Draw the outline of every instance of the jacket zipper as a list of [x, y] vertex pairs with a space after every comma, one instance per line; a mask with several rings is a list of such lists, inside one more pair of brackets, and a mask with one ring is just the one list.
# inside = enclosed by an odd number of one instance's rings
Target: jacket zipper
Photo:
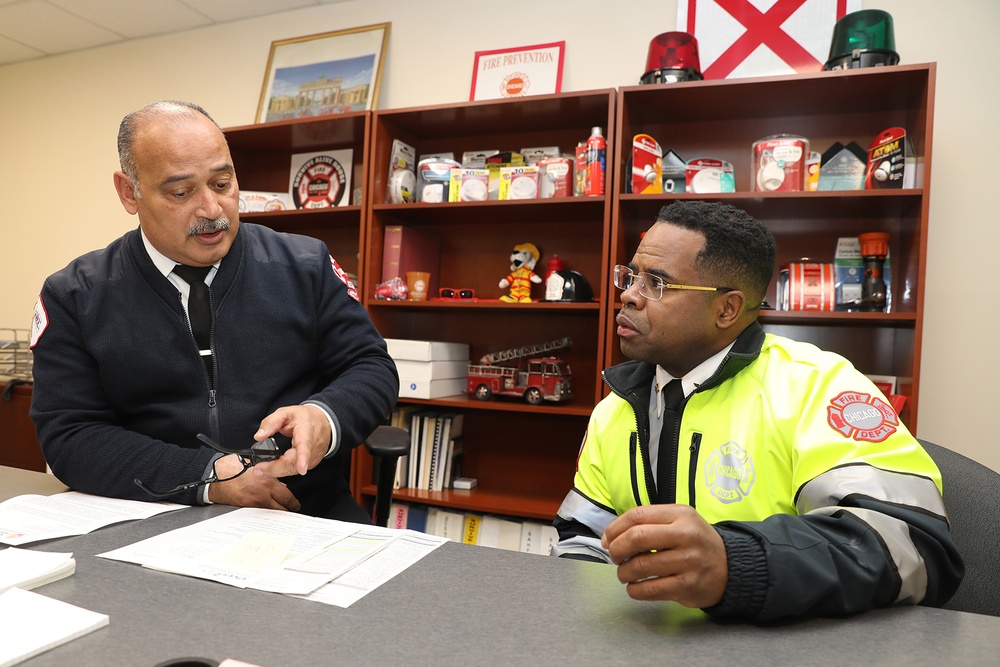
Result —
[[689, 447], [690, 456], [689, 461], [689, 474], [688, 478], [689, 498], [689, 504], [692, 508], [696, 508], [696, 489], [695, 487], [697, 475], [698, 457], [702, 437], [701, 433], [696, 432], [692, 435], [691, 444]]
[[635, 503], [637, 507], [642, 505], [638, 485], [638, 472], [637, 468], [638, 448], [638, 436], [637, 432], [630, 433], [630, 462], [631, 484]]

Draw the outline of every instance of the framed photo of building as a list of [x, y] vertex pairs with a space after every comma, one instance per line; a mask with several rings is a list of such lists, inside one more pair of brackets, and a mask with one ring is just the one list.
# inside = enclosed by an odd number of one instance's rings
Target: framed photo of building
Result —
[[391, 23], [384, 23], [272, 42], [256, 117], [258, 123], [369, 110], [376, 108]]

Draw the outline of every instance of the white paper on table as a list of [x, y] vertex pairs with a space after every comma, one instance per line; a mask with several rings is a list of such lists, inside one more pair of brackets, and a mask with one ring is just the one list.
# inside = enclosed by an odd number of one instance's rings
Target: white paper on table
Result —
[[116, 523], [147, 518], [155, 515], [189, 507], [185, 505], [163, 502], [147, 502], [103, 497], [69, 491], [49, 496], [29, 494], [15, 497], [0, 503], [0, 543], [15, 546], [52, 538], [87, 534], [99, 528]]
[[445, 538], [410, 530], [401, 532], [376, 553], [359, 564], [303, 598], [309, 600], [346, 608], [384, 583], [397, 575], [449, 540]]
[[0, 594], [13, 587], [29, 590], [72, 575], [75, 570], [75, 561], [72, 553], [58, 553], [8, 547], [0, 551]]
[[[312, 559], [334, 544], [358, 531], [363, 525], [318, 518], [283, 511], [253, 508], [242, 508], [150, 538], [97, 556], [137, 564], [162, 571], [216, 581], [241, 588], [258, 588], [280, 592], [308, 593], [338, 574], [338, 570], [324, 572], [320, 567], [321, 561]], [[311, 562], [312, 571], [295, 569], [305, 562]]]
[[0, 666], [4, 667], [17, 664], [32, 657], [109, 624], [108, 616], [28, 591], [13, 588], [0, 595], [0, 625], [3, 629], [3, 639], [0, 643]]

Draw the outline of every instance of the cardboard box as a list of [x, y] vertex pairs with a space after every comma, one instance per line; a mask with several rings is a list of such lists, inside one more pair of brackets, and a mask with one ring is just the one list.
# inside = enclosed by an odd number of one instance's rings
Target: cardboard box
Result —
[[419, 361], [399, 359], [394, 360], [399, 376], [421, 380], [433, 380], [461, 378], [467, 381], [468, 369], [468, 360]]
[[686, 189], [686, 163], [674, 150], [667, 150], [662, 157], [662, 166], [663, 188], [663, 193], [683, 193]]
[[500, 172], [500, 179], [499, 200], [522, 200], [538, 198], [538, 190], [539, 170], [537, 166], [522, 166], [518, 167], [501, 167]]
[[463, 360], [467, 363], [469, 359], [469, 344], [434, 341], [409, 340], [405, 339], [386, 339], [389, 354], [395, 361], [406, 360], [430, 362], [428, 361], [436, 361]]
[[735, 192], [734, 169], [731, 163], [713, 158], [697, 158], [687, 161], [686, 166], [686, 188], [688, 193], [701, 194]]
[[487, 201], [488, 196], [489, 173], [487, 169], [458, 168], [451, 170], [451, 182], [449, 190], [449, 202]]
[[501, 180], [501, 169], [504, 167], [524, 166], [524, 156], [517, 152], [510, 151], [506, 152], [499, 152], [485, 158], [485, 168], [489, 169], [490, 174], [489, 183], [489, 200], [498, 200]]
[[406, 398], [430, 399], [463, 394], [466, 390], [467, 378], [458, 378], [431, 380], [404, 377], [400, 376], [399, 398]]

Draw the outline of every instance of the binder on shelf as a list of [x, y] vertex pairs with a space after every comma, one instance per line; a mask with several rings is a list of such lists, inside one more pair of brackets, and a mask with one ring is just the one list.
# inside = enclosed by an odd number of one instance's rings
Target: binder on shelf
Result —
[[437, 295], [438, 289], [441, 238], [436, 234], [417, 228], [401, 225], [387, 225], [384, 230], [384, 238], [381, 281], [385, 282], [399, 276], [405, 281], [407, 271], [424, 271], [429, 273], [428, 294]]
[[408, 527], [408, 522], [409, 504], [393, 502], [390, 506], [389, 525], [387, 527], [397, 529], [404, 529]]
[[516, 551], [520, 550], [521, 536], [521, 523], [491, 515], [484, 515], [480, 523], [477, 545]]
[[478, 544], [481, 524], [483, 517], [477, 514], [471, 513], [466, 513], [463, 527], [463, 543], [468, 544]]
[[416, 504], [409, 505], [408, 514], [407, 528], [413, 530], [427, 533], [428, 511], [429, 509], [426, 505]]

